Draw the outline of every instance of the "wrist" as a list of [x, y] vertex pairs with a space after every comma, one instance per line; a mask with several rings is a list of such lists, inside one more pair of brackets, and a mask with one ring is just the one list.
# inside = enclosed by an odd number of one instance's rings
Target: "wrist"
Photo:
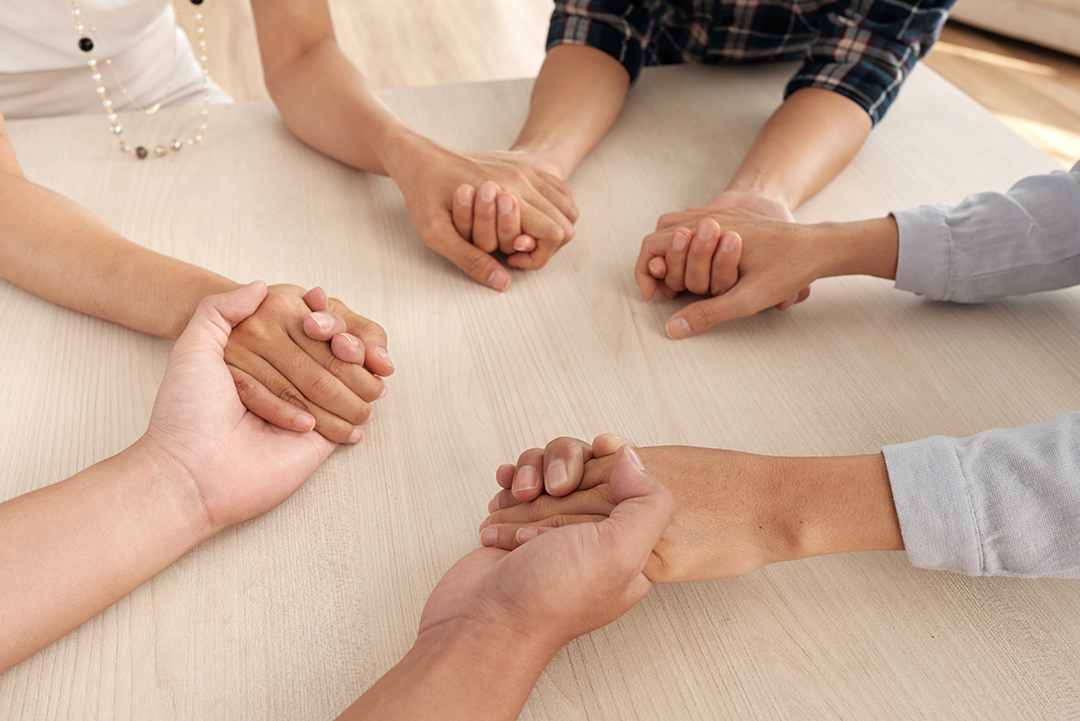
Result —
[[868, 275], [881, 278], [895, 279], [898, 259], [899, 233], [897, 223], [892, 216], [879, 219], [842, 223], [822, 223], [811, 226], [809, 231], [821, 249], [820, 255], [824, 263], [820, 277], [829, 277], [847, 275]]
[[413, 650], [426, 654], [437, 653], [474, 658], [483, 662], [482, 668], [499, 669], [501, 675], [539, 675], [554, 656], [571, 639], [564, 639], [558, 632], [546, 633], [534, 626], [519, 629], [508, 623], [487, 619], [456, 617], [419, 629]]
[[488, 625], [462, 618], [455, 618], [421, 629], [409, 653], [339, 717], [339, 721], [374, 718], [390, 721], [436, 718], [449, 721], [480, 718], [507, 719], [517, 718], [538, 678], [554, 653], [540, 650], [530, 641], [520, 648], [516, 644], [518, 638], [496, 623]]
[[147, 434], [113, 458], [136, 482], [136, 492], [145, 498], [156, 509], [154, 517], [159, 519], [158, 527], [170, 529], [171, 534], [188, 550], [210, 538], [222, 529], [215, 527], [192, 474], [185, 466], [163, 449]]
[[180, 337], [195, 313], [201, 301], [208, 296], [222, 294], [234, 291], [243, 286], [227, 278], [194, 266], [188, 266], [195, 271], [194, 276], [186, 279], [180, 278], [178, 283], [174, 286], [177, 290], [173, 310], [162, 335], [174, 341]]
[[742, 194], [750, 196], [755, 196], [780, 205], [790, 213], [797, 205], [789, 192], [775, 181], [764, 175], [754, 173], [750, 176], [740, 173], [733, 178], [723, 192], [714, 198], [711, 203], [727, 194]]
[[412, 168], [424, 168], [430, 160], [431, 155], [444, 150], [438, 143], [414, 132], [401, 124], [386, 128], [373, 143], [374, 152], [389, 176], [401, 185], [397, 179], [408, 174]]
[[806, 458], [774, 458], [775, 471], [782, 480], [777, 502], [781, 509], [778, 536], [783, 539], [786, 547], [781, 553], [788, 561], [823, 555], [857, 551], [900, 550], [904, 548], [884, 458], [879, 453], [862, 456]]
[[561, 180], [566, 181], [576, 165], [566, 153], [560, 153], [557, 143], [549, 141], [527, 141], [520, 138], [508, 149], [513, 152], [518, 152], [533, 157], [537, 162], [531, 163], [536, 167], [540, 168]]

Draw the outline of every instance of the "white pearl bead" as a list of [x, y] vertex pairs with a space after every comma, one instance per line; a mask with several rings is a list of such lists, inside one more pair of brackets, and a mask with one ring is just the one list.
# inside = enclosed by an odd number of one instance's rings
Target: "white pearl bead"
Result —
[[111, 100], [107, 99], [103, 101], [103, 105], [107, 108], [111, 108], [112, 104]]
[[121, 134], [123, 130], [123, 126], [119, 124], [110, 126], [110, 132], [115, 135]]
[[102, 77], [100, 73], [94, 73], [93, 72], [92, 77], [95, 81], [100, 81]]

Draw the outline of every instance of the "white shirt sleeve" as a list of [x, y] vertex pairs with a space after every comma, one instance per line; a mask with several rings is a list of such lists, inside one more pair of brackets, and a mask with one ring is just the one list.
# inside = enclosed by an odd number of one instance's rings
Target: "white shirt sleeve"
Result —
[[1080, 411], [1062, 415], [1050, 422], [1013, 429], [991, 430], [965, 439], [935, 437], [883, 448], [905, 547], [911, 562], [918, 567], [976, 575], [1080, 578]]
[[957, 205], [933, 204], [892, 213], [899, 226], [899, 250], [896, 287], [934, 299], [969, 303], [985, 301], [1002, 296], [1027, 294], [1080, 284], [1080, 162], [1069, 173], [1059, 172], [1022, 179], [1006, 193], [981, 193], [970, 196]]

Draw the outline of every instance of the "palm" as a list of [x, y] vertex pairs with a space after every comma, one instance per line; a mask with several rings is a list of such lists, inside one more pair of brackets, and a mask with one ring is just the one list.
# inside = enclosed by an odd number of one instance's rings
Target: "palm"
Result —
[[449, 620], [468, 616], [475, 611], [482, 594], [485, 579], [493, 572], [497, 565], [508, 552], [489, 548], [480, 548], [468, 554], [456, 562], [438, 583], [426, 603], [421, 618], [419, 632]]
[[201, 329], [202, 338], [181, 338], [172, 356], [156, 400], [147, 436], [168, 460], [180, 466], [192, 480], [195, 492], [203, 499], [212, 522], [222, 528], [261, 515], [280, 503], [298, 488], [336, 446], [316, 433], [299, 434], [278, 429], [246, 410], [238, 397], [233, 379], [223, 360], [223, 351], [228, 335], [223, 325], [216, 323]]

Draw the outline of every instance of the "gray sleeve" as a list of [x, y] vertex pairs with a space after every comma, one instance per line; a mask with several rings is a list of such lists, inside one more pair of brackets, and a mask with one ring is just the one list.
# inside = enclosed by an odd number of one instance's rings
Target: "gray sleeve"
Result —
[[1068, 174], [1062, 171], [1022, 179], [1006, 193], [982, 193], [970, 196], [957, 205], [931, 204], [892, 213], [899, 227], [899, 250], [896, 287], [934, 299], [961, 302], [981, 302], [1002, 296], [1032, 293], [1080, 284], [1080, 162]]
[[976, 575], [1080, 578], [1080, 411], [1061, 415], [1051, 422], [1013, 429], [988, 431], [968, 438], [935, 437], [883, 448], [905, 547], [913, 566]]

